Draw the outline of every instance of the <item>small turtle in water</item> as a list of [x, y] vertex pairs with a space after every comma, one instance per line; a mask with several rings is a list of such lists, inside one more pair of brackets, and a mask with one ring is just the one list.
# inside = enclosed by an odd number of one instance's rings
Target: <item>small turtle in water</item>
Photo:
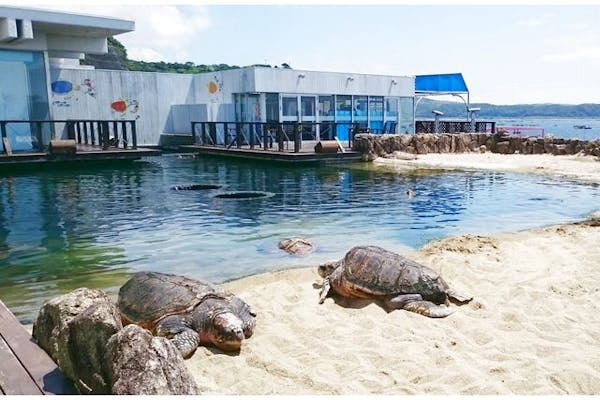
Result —
[[171, 339], [184, 358], [189, 358], [200, 344], [213, 345], [226, 351], [236, 351], [240, 349], [242, 340], [252, 335], [255, 323], [254, 319], [256, 315], [248, 304], [231, 293], [221, 289], [210, 283], [181, 276], [152, 272], [138, 272], [119, 289], [118, 304], [124, 325], [133, 323], [151, 331], [156, 335]]
[[376, 246], [358, 246], [351, 249], [342, 260], [318, 266], [318, 273], [324, 280], [320, 295], [319, 303], [323, 303], [331, 288], [335, 292], [344, 297], [382, 300], [388, 309], [403, 309], [421, 314], [430, 317], [445, 317], [455, 311], [447, 306], [448, 298], [460, 303], [471, 301], [472, 297], [461, 295], [453, 291], [436, 272], [426, 267], [397, 254]]
[[300, 238], [287, 238], [282, 240], [278, 243], [278, 247], [283, 250], [291, 254], [300, 255], [308, 254], [310, 252], [314, 249], [314, 244], [310, 241], [306, 239]]

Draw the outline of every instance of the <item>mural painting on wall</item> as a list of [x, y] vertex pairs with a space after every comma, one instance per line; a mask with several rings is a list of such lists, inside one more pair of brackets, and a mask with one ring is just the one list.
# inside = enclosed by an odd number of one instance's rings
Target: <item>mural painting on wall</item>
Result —
[[[215, 95], [221, 92], [223, 84], [221, 80], [220, 81], [216, 75], [214, 75], [213, 78], [207, 84], [208, 93], [211, 95]], [[213, 101], [217, 101], [214, 98], [210, 100]]]
[[110, 106], [113, 113], [119, 113], [119, 119], [128, 119], [128, 114], [130, 118], [139, 119], [140, 115], [138, 114], [139, 110], [139, 102], [134, 99], [118, 99], [113, 101]]
[[51, 83], [52, 98], [53, 98], [52, 104], [59, 107], [70, 107], [72, 102], [79, 101], [79, 94], [82, 93], [87, 96], [95, 98], [96, 94], [94, 82], [91, 79], [87, 78], [80, 83], [75, 83], [65, 80], [58, 80]]

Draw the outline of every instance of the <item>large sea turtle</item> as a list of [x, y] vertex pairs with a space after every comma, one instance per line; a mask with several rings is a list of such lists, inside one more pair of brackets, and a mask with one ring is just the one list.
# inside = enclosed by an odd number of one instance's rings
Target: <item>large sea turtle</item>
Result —
[[254, 319], [256, 315], [248, 304], [231, 293], [221, 289], [210, 283], [181, 276], [152, 272], [138, 272], [119, 289], [118, 304], [124, 325], [133, 323], [150, 330], [156, 335], [170, 338], [185, 358], [189, 358], [200, 344], [213, 345], [226, 351], [236, 351], [240, 349], [242, 340], [252, 335], [255, 323]]
[[340, 295], [345, 297], [383, 300], [385, 306], [389, 309], [403, 309], [425, 315], [429, 317], [444, 317], [451, 314], [455, 310], [446, 306], [449, 298], [457, 302], [463, 303], [470, 301], [472, 297], [461, 295], [454, 292], [435, 271], [397, 254], [376, 246], [356, 246], [349, 251], [342, 260], [324, 264], [319, 266], [318, 273], [324, 280], [320, 295], [319, 303], [323, 303], [327, 295], [331, 289]]

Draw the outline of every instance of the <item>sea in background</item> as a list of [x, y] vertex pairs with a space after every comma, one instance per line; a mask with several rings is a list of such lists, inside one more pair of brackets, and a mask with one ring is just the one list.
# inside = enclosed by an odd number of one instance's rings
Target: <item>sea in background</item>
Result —
[[[507, 126], [514, 127], [518, 126], [531, 127], [540, 127], [544, 129], [544, 135], [552, 135], [558, 138], [577, 138], [585, 140], [593, 140], [600, 139], [600, 115], [596, 118], [567, 118], [545, 117], [525, 117], [505, 118], [483, 117], [477, 119], [481, 121], [495, 121], [497, 127]], [[524, 130], [521, 135], [528, 136], [541, 136], [540, 130]], [[574, 126], [589, 126], [592, 129], [579, 129]]]

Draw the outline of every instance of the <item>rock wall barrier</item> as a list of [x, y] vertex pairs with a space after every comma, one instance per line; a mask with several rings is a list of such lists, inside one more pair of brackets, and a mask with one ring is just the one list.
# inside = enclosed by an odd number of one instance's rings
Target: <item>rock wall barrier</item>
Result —
[[377, 157], [389, 157], [396, 152], [401, 152], [414, 154], [441, 153], [486, 152], [505, 154], [546, 154], [561, 155], [578, 154], [591, 155], [600, 157], [600, 140], [587, 141], [574, 138], [568, 139], [549, 137], [540, 138], [532, 137], [520, 137], [506, 136], [498, 133], [494, 134], [480, 133], [461, 133], [457, 134], [417, 134], [389, 135], [357, 134], [354, 139], [353, 150], [361, 152], [364, 160], [369, 161]]

